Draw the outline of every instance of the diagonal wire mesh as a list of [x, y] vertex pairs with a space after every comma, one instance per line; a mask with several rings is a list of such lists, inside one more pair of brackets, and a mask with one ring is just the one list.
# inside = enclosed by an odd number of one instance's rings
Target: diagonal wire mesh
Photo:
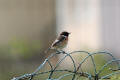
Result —
[[[40, 65], [35, 71], [29, 74], [26, 74], [19, 77], [15, 77], [12, 79], [10, 80], [34, 80], [34, 77], [39, 76], [44, 74], [48, 74], [47, 79], [44, 80], [61, 80], [66, 77], [71, 76], [71, 79], [69, 80], [78, 80], [82, 77], [86, 78], [88, 80], [102, 80], [111, 79], [110, 75], [111, 76], [112, 76], [116, 74], [120, 74], [120, 64], [119, 66], [120, 59], [116, 59], [111, 53], [105, 52], [98, 52], [92, 53], [85, 51], [75, 51], [68, 53], [65, 52], [61, 50], [62, 51], [57, 51], [49, 56], [49, 57], [45, 59], [43, 63], [41, 64]], [[97, 70], [96, 66], [97, 67], [95, 62], [94, 55], [98, 55], [100, 54], [107, 55], [111, 57], [111, 60], [107, 61], [99, 70]], [[85, 62], [89, 57], [92, 62], [93, 68], [93, 74], [86, 71], [80, 71], [81, 67]], [[60, 65], [68, 56], [70, 58], [72, 62], [73, 67], [72, 71], [71, 69], [57, 69]], [[72, 55], [72, 54], [76, 54], [74, 53], [78, 54], [82, 54], [83, 53], [88, 55], [86, 56], [80, 61], [79, 60], [79, 64], [77, 66], [74, 59]], [[63, 55], [63, 57], [59, 60], [57, 62], [55, 65], [54, 67], [50, 60], [52, 58], [57, 55]], [[57, 72], [61, 72], [60, 73], [64, 72], [68, 72], [62, 75], [57, 78], [53, 78], [53, 74]], [[105, 68], [109, 68], [108, 70], [112, 72], [107, 74], [106, 75], [100, 76], [100, 75], [104, 70]], [[46, 62], [50, 67], [50, 70], [45, 71], [45, 70], [43, 71], [39, 71], [44, 67], [45, 67]], [[107, 67], [111, 64], [114, 63], [117, 65], [117, 68], [113, 69], [114, 68]], [[77, 77], [78, 75], [79, 77], [79, 78]]]

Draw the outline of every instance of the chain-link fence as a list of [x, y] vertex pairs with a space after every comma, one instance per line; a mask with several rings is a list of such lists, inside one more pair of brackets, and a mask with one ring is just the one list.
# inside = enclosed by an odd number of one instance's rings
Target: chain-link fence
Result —
[[[44, 79], [38, 79], [43, 76], [40, 75], [45, 75], [46, 73], [47, 78], [45, 79], [44, 80], [106, 80], [111, 79], [111, 76], [115, 75], [120, 73], [120, 64], [119, 66], [120, 59], [116, 59], [111, 53], [105, 52], [98, 52], [92, 53], [85, 51], [74, 51], [69, 53], [62, 51], [56, 51], [56, 52], [52, 54], [47, 58], [44, 61], [33, 73], [22, 75], [24, 76], [16, 77], [15, 77], [11, 80], [42, 80]], [[105, 56], [105, 55], [109, 55], [107, 56], [111, 57], [109, 61], [108, 59], [98, 70], [97, 67], [99, 65], [96, 65], [95, 58], [94, 54], [95, 55], [101, 55], [101, 54]], [[68, 69], [66, 68], [58, 69], [58, 68], [63, 61], [67, 58], [68, 58], [68, 56], [72, 63], [71, 64], [72, 68], [73, 67], [72, 69]], [[82, 68], [83, 63], [85, 63], [89, 57], [90, 59], [90, 60], [88, 60], [88, 63], [91, 59], [91, 64], [86, 64], [87, 67], [89, 67], [89, 65], [92, 65], [93, 67], [93, 73], [91, 73], [87, 71], [83, 71]], [[86, 56], [81, 60], [77, 62], [79, 62], [78, 65], [76, 65], [75, 60], [72, 55], [74, 54], [87, 54], [87, 56]], [[61, 55], [62, 58], [59, 60], [53, 65], [50, 59], [51, 59], [57, 55]], [[45, 69], [42, 71], [41, 69], [45, 67], [46, 65], [47, 64], [48, 64], [50, 68], [48, 69], [50, 70]], [[57, 74], [57, 72], [62, 73], [62, 75], [58, 76], [55, 77], [54, 74]], [[107, 67], [108, 72], [107, 70], [106, 74], [102, 75], [101, 76], [101, 72], [102, 74]], [[69, 77], [70, 75], [70, 78], [69, 79], [65, 79], [65, 77]], [[114, 67], [112, 67], [108, 65], [112, 65]], [[102, 60], [103, 59], [99, 60], [102, 61]], [[80, 79], [83, 78], [85, 79]], [[35, 78], [36, 77], [38, 78]]]

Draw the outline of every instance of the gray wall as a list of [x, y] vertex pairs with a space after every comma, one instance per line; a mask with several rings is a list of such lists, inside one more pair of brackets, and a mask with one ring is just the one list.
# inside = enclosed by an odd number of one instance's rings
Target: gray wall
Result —
[[102, 20], [101, 31], [102, 31], [101, 34], [102, 34], [101, 37], [104, 50], [105, 49], [111, 51], [109, 52], [113, 52], [113, 54], [119, 55], [120, 58], [120, 0], [101, 0], [101, 13], [102, 17], [101, 20], [102, 18], [101, 22]]
[[[0, 0], [0, 43], [8, 43], [10, 39], [11, 40], [16, 37], [18, 38], [22, 38], [30, 40], [38, 40], [38, 39], [43, 41], [44, 42], [45, 40], [49, 40], [48, 34], [52, 35], [53, 34], [55, 33], [55, 24], [56, 26], [55, 17], [55, 1], [53, 0]], [[43, 40], [44, 39], [39, 37], [44, 37], [45, 35], [47, 39]]]

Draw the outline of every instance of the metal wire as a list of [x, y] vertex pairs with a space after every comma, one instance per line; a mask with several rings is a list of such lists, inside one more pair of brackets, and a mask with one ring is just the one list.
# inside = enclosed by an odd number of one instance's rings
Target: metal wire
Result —
[[[90, 80], [97, 80], [106, 79], [110, 79], [110, 76], [117, 74], [120, 74], [120, 66], [119, 64], [120, 60], [115, 58], [111, 53], [105, 52], [100, 52], [90, 53], [86, 51], [75, 51], [68, 53], [67, 53], [63, 51], [55, 51], [57, 52], [52, 54], [47, 58], [46, 58], [44, 62], [41, 64], [40, 65], [35, 71], [30, 74], [26, 74], [19, 77], [15, 77], [12, 79], [10, 80], [22, 80], [26, 79], [29, 80], [33, 80], [35, 76], [38, 76], [44, 74], [49, 74], [47, 79], [44, 80], [61, 80], [66, 77], [68, 76], [72, 76], [71, 80], [76, 80], [76, 76], [79, 75], [81, 77], [83, 77]], [[106, 63], [97, 71], [96, 66], [97, 68], [95, 61], [93, 57], [96, 54], [102, 54], [106, 55], [104, 54], [111, 56], [112, 58], [111, 60]], [[88, 72], [80, 72], [79, 69], [81, 69], [81, 65], [90, 57], [90, 59], [91, 59], [94, 71], [94, 74], [92, 74]], [[71, 59], [73, 67], [73, 70], [65, 69], [57, 69], [60, 65], [68, 56]], [[114, 61], [117, 65], [117, 69], [108, 69], [113, 72], [108, 74], [107, 75], [101, 76], [99, 76], [104, 69], [105, 68], [109, 65], [113, 63]], [[78, 66], [76, 66], [74, 58], [73, 59], [72, 54], [76, 54], [74, 53], [78, 54], [77, 53], [81, 54], [83, 53], [89, 55], [83, 58], [85, 59], [82, 59], [82, 61], [80, 61]], [[54, 57], [55, 56], [57, 55], [63, 55], [63, 57], [56, 63], [55, 67], [52, 65], [50, 59]], [[53, 77], [53, 73], [55, 73], [56, 72], [67, 72], [67, 73], [62, 75], [55, 79]], [[42, 72], [39, 71], [44, 67], [47, 62], [50, 67], [50, 70]]]

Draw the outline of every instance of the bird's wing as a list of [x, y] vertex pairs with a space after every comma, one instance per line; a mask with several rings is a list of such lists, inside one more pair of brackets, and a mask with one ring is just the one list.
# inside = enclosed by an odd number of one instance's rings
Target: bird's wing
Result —
[[66, 36], [61, 35], [61, 36], [56, 39], [52, 45], [52, 47], [59, 45], [59, 44], [65, 40]]

